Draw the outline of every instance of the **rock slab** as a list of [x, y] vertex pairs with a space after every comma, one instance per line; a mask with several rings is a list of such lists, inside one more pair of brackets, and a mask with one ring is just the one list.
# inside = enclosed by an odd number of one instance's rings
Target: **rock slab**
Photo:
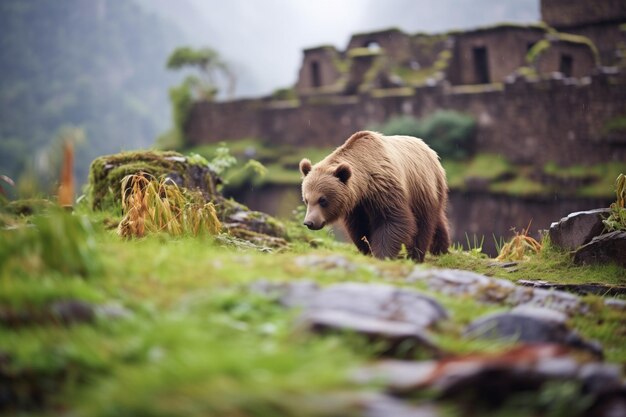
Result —
[[528, 287], [520, 287], [507, 280], [494, 278], [468, 271], [449, 269], [427, 269], [417, 266], [406, 278], [406, 282], [425, 282], [429, 289], [452, 296], [470, 297], [473, 299], [489, 303], [504, 304], [514, 306], [525, 304], [529, 304], [541, 307], [549, 307], [569, 315], [586, 312], [588, 307], [580, 298], [572, 294], [562, 291]]
[[578, 249], [574, 255], [574, 262], [577, 264], [599, 264], [614, 263], [626, 268], [626, 231], [616, 231], [595, 237], [588, 243]]
[[501, 353], [493, 354], [476, 354], [447, 358], [436, 361], [411, 361], [385, 360], [357, 369], [352, 376], [357, 383], [369, 384], [373, 382], [382, 383], [389, 392], [397, 396], [410, 396], [429, 388], [436, 390], [441, 397], [470, 396], [474, 399], [492, 403], [504, 401], [509, 395], [530, 390], [539, 390], [546, 381], [579, 380], [587, 393], [597, 398], [615, 394], [619, 396], [623, 390], [619, 366], [597, 362], [586, 362], [571, 354], [566, 348], [556, 345], [544, 344], [542, 345], [522, 345]]
[[608, 208], [591, 210], [572, 213], [551, 225], [549, 232], [549, 236], [552, 244], [560, 248], [567, 250], [574, 250], [583, 245], [589, 242], [596, 236], [600, 235], [604, 229], [603, 219], [609, 215], [610, 211]]
[[479, 318], [469, 324], [464, 333], [465, 337], [474, 338], [499, 339], [512, 340], [525, 343], [547, 343], [558, 344], [585, 350], [600, 358], [603, 356], [602, 349], [597, 343], [585, 341], [575, 332], [569, 329], [566, 323], [567, 318], [565, 314], [551, 309], [526, 305], [520, 305], [509, 312], [490, 314]]
[[387, 343], [384, 354], [399, 356], [411, 355], [417, 347], [424, 348], [432, 353], [440, 353], [425, 330], [449, 316], [445, 308], [434, 299], [412, 289], [395, 287], [390, 285], [347, 282], [332, 285], [322, 288], [309, 281], [297, 281], [288, 283], [280, 283], [256, 282], [251, 288], [255, 291], [273, 295], [283, 306], [301, 308], [303, 311], [298, 322], [301, 327], [315, 332], [344, 331], [357, 333], [374, 340], [381, 340]]

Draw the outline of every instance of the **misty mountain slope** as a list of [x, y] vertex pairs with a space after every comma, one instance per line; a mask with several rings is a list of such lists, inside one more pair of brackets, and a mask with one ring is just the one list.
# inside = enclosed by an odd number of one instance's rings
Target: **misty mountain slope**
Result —
[[166, 129], [170, 123], [167, 87], [177, 79], [164, 68], [169, 53], [184, 40], [182, 33], [156, 15], [148, 13], [131, 1], [29, 0], [3, 0], [0, 6], [0, 173], [16, 177], [48, 147], [61, 126], [68, 124], [83, 126], [89, 141], [78, 148], [77, 171], [80, 182], [85, 179], [88, 165], [95, 156], [124, 149], [149, 146], [157, 135]]

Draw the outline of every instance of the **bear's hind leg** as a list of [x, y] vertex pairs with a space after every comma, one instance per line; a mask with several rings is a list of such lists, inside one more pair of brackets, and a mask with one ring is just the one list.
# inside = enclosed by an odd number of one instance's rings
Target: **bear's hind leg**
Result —
[[447, 221], [444, 214], [442, 213], [437, 224], [433, 238], [430, 251], [435, 255], [438, 255], [447, 253], [450, 245], [450, 239], [448, 226]]
[[375, 257], [382, 259], [388, 258], [395, 259], [399, 253], [403, 243], [409, 246], [411, 239], [411, 232], [408, 230], [407, 223], [403, 222], [394, 221], [381, 224], [372, 232], [371, 245], [372, 252]]
[[[400, 251], [402, 244], [405, 244], [410, 254], [413, 249], [413, 237], [416, 232], [416, 227], [414, 218], [411, 212], [400, 205], [395, 207], [390, 207], [386, 217], [374, 227], [371, 234], [372, 238], [370, 243], [373, 255], [380, 259], [388, 258], [392, 259], [396, 258]], [[380, 217], [374, 216], [371, 221], [375, 221]]]

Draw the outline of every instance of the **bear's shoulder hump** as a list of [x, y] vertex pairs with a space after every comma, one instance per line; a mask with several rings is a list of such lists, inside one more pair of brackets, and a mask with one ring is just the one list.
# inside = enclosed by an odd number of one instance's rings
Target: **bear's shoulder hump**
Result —
[[368, 140], [374, 140], [378, 138], [379, 134], [375, 132], [371, 131], [360, 131], [355, 133], [345, 142], [344, 147], [347, 148], [353, 146], [358, 143]]

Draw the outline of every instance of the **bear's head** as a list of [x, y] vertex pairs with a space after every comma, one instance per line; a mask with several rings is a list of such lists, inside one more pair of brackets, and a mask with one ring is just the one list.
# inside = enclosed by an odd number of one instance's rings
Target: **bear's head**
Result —
[[312, 230], [319, 230], [327, 224], [331, 224], [341, 218], [351, 209], [349, 205], [351, 192], [348, 186], [352, 171], [349, 165], [345, 162], [333, 165], [319, 164], [312, 166], [308, 159], [303, 159], [299, 166], [303, 176], [302, 191], [303, 202], [308, 206], [303, 224]]

